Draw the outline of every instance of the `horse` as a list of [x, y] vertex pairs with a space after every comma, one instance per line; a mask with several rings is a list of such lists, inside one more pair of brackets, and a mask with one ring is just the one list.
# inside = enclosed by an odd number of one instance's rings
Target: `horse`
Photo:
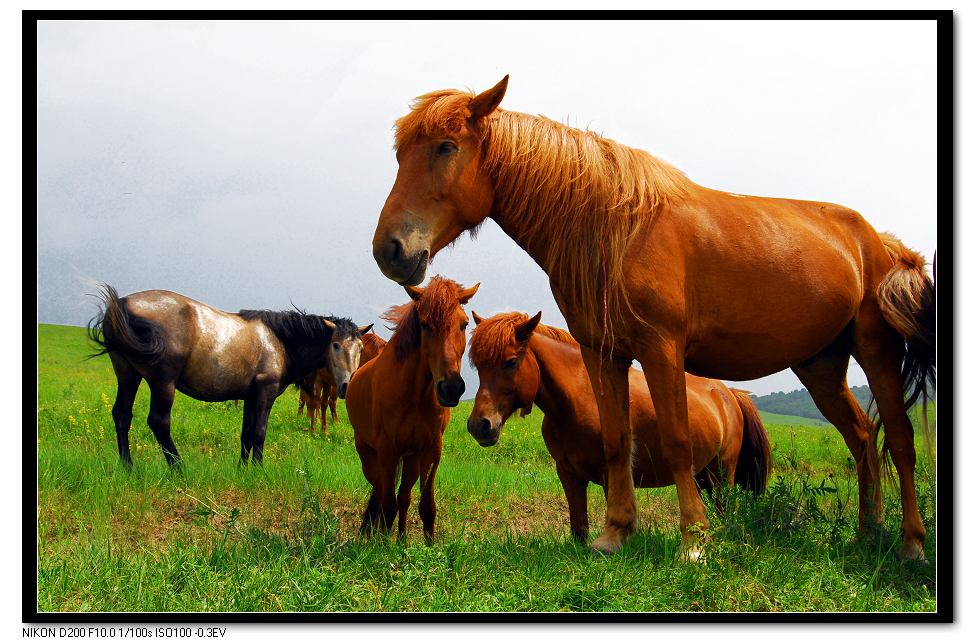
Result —
[[[373, 488], [363, 514], [360, 530], [365, 535], [378, 527], [387, 532], [399, 513], [398, 534], [403, 537], [413, 485], [419, 480], [421, 491], [419, 509], [425, 540], [429, 543], [433, 541], [436, 512], [434, 481], [442, 451], [442, 436], [450, 417], [450, 408], [457, 405], [466, 387], [460, 372], [466, 341], [467, 316], [462, 307], [477, 291], [479, 284], [466, 289], [452, 280], [435, 275], [425, 288], [405, 287], [412, 301], [389, 309], [383, 318], [395, 325], [389, 347], [355, 373], [350, 384], [346, 405], [364, 475]], [[402, 471], [399, 490], [396, 496], [395, 479], [398, 468]]]
[[120, 297], [113, 287], [103, 284], [99, 289], [100, 311], [88, 324], [88, 337], [101, 348], [90, 357], [108, 353], [119, 385], [112, 411], [121, 461], [127, 468], [132, 466], [128, 435], [135, 396], [143, 379], [148, 383], [151, 395], [147, 422], [161, 447], [168, 464], [174, 468], [181, 460], [170, 434], [170, 414], [176, 390], [200, 401], [244, 400], [240, 461], [245, 465], [252, 454], [254, 463], [262, 464], [268, 417], [274, 401], [294, 380], [328, 364], [338, 381], [347, 382], [359, 364], [360, 330], [351, 320], [292, 311], [242, 310], [237, 313], [224, 312], [180, 294], [163, 290], [149, 290]]
[[[468, 431], [481, 447], [497, 445], [505, 421], [517, 411], [526, 416], [536, 404], [544, 414], [541, 430], [546, 447], [556, 463], [556, 471], [567, 501], [572, 536], [584, 543], [588, 537], [587, 487], [590, 481], [606, 489], [607, 474], [595, 395], [589, 381], [578, 343], [564, 330], [540, 324], [541, 314], [502, 313], [485, 320], [472, 311], [476, 326], [469, 343], [469, 360], [478, 371], [479, 386], [467, 425]], [[693, 468], [698, 485], [714, 498], [719, 508], [723, 506], [722, 486], [730, 481], [757, 494], [765, 492], [771, 472], [771, 448], [758, 409], [745, 391], [730, 389], [718, 380], [687, 375], [688, 418], [694, 457]], [[633, 477], [636, 488], [672, 486], [674, 477], [661, 447], [656, 413], [643, 374], [633, 367], [628, 371], [633, 432]]]
[[[337, 400], [341, 396], [340, 392], [330, 368], [322, 368], [301, 378], [295, 385], [299, 393], [298, 415], [306, 408], [310, 423], [310, 431], [314, 433], [315, 417], [320, 417], [323, 434], [327, 433], [326, 414], [326, 408], [330, 411], [333, 425], [337, 422]], [[361, 351], [359, 355], [359, 366], [373, 359], [387, 342], [371, 331], [373, 324], [359, 329], [361, 334]], [[345, 388], [341, 394], [344, 399]], [[348, 350], [352, 350], [352, 346], [348, 346]]]
[[[923, 560], [924, 528], [916, 502], [914, 433], [906, 409], [936, 383], [934, 290], [922, 257], [891, 235], [878, 234], [857, 211], [832, 203], [742, 195], [705, 188], [662, 160], [599, 135], [536, 116], [499, 109], [509, 77], [480, 94], [447, 89], [422, 95], [395, 124], [396, 178], [377, 220], [372, 253], [383, 275], [405, 286], [421, 282], [431, 258], [465, 231], [473, 233], [489, 216], [548, 273], [552, 293], [581, 349], [598, 404], [607, 469], [608, 505], [603, 531], [591, 547], [606, 556], [618, 550], [636, 528], [636, 502], [630, 464], [629, 367], [635, 358], [642, 365], [658, 417], [662, 450], [671, 466], [679, 498], [682, 551], [689, 560], [699, 555], [699, 538], [707, 527], [704, 506], [692, 475], [693, 447], [688, 426], [685, 372], [727, 380], [750, 380], [791, 367], [828, 420], [840, 431], [856, 463], [859, 487], [859, 528], [866, 536], [882, 525], [877, 434], [881, 427], [900, 481], [902, 512], [900, 557]], [[846, 374], [851, 355], [864, 369], [880, 414], [875, 425], [848, 390]]]

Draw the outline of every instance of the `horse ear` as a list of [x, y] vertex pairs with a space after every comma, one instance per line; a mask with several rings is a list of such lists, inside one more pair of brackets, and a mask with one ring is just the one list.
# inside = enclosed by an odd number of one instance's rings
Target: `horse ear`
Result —
[[505, 75], [503, 79], [492, 88], [474, 97], [470, 103], [471, 119], [474, 121], [480, 120], [495, 110], [499, 105], [505, 94], [508, 82], [509, 76]]
[[360, 334], [360, 335], [364, 335], [368, 333], [372, 329], [374, 324], [368, 324], [370, 325], [359, 327], [358, 330]]
[[325, 326], [325, 327], [329, 329], [329, 331], [334, 332], [337, 328], [334, 322], [331, 321], [325, 318], [322, 319], [322, 320]]
[[459, 304], [463, 305], [469, 302], [469, 301], [474, 295], [477, 291], [481, 283], [478, 283], [473, 286], [465, 290], [462, 290], [458, 295]]
[[515, 327], [515, 337], [517, 341], [522, 342], [527, 341], [541, 320], [542, 313], [540, 310], [536, 315], [520, 324]]
[[475, 326], [481, 324], [484, 320], [484, 318], [483, 318], [474, 311], [472, 309], [472, 316], [475, 322]]
[[422, 297], [423, 291], [422, 289], [416, 286], [404, 286], [406, 291], [413, 301], [418, 301]]

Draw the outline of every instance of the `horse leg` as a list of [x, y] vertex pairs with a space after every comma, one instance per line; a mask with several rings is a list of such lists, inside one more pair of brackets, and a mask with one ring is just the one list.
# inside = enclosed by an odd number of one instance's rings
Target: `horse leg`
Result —
[[557, 466], [557, 473], [567, 501], [571, 532], [574, 538], [581, 543], [585, 543], [588, 538], [589, 526], [588, 516], [587, 495], [588, 481], [569, 472], [563, 467]]
[[129, 433], [133, 415], [132, 411], [135, 398], [142, 379], [141, 375], [122, 357], [113, 353], [109, 353], [117, 380], [117, 395], [112, 410], [112, 416], [116, 431], [119, 455], [123, 465], [128, 468], [132, 468], [129, 440]]
[[266, 389], [257, 394], [257, 398], [253, 413], [254, 424], [252, 426], [251, 435], [253, 463], [263, 465], [263, 448], [265, 440], [269, 415], [274, 401], [274, 397], [270, 390]]
[[150, 383], [150, 409], [147, 422], [158, 442], [162, 448], [168, 464], [173, 468], [180, 463], [180, 456], [172, 440], [170, 431], [171, 411], [175, 394], [175, 386], [173, 381]]
[[904, 353], [903, 339], [880, 319], [879, 311], [874, 318], [866, 318], [861, 311], [855, 330], [854, 355], [865, 372], [878, 409], [885, 436], [885, 447], [889, 452], [899, 477], [902, 511], [901, 536], [902, 540], [899, 556], [906, 560], [925, 560], [923, 546], [926, 533], [917, 505], [915, 479], [916, 454], [914, 444], [914, 431], [906, 410], [904, 399], [904, 384], [900, 368]]
[[328, 405], [330, 410], [333, 426], [337, 421], [337, 403], [338, 395], [336, 387], [330, 387], [328, 398]]
[[375, 450], [362, 443], [357, 443], [356, 447], [362, 466], [363, 474], [372, 487], [372, 490], [362, 517], [362, 521], [360, 525], [360, 533], [365, 534], [371, 533], [374, 529], [376, 521], [380, 513], [379, 494], [378, 490], [380, 483], [377, 455]]
[[582, 346], [582, 355], [596, 398], [601, 426], [604, 452], [607, 469], [606, 479], [607, 506], [604, 531], [590, 546], [597, 552], [608, 555], [618, 550], [626, 539], [636, 530], [636, 502], [632, 472], [632, 455], [628, 379], [629, 361], [607, 356], [601, 357], [598, 351]]
[[388, 532], [392, 528], [397, 512], [397, 506], [395, 482], [399, 458], [387, 451], [378, 453], [379, 473], [379, 480], [380, 484], [378, 490], [380, 507], [382, 519], [381, 526], [384, 532]]
[[839, 430], [856, 464], [858, 482], [859, 520], [859, 529], [862, 534], [867, 534], [882, 524], [882, 500], [879, 479], [879, 463], [875, 445], [875, 436], [871, 422], [852, 394], [847, 384], [847, 375], [850, 353], [844, 340], [838, 340], [812, 358], [792, 369], [809, 392], [815, 404], [827, 420]]
[[398, 512], [398, 534], [401, 538], [405, 532], [407, 524], [407, 516], [411, 498], [412, 489], [419, 477], [420, 471], [420, 467], [419, 458], [414, 455], [403, 458], [401, 480], [397, 498]]
[[420, 469], [421, 496], [419, 504], [419, 513], [423, 526], [425, 542], [429, 545], [433, 543], [434, 535], [434, 528], [437, 511], [434, 493], [434, 486], [435, 476], [440, 460], [440, 452], [437, 448], [433, 453], [426, 455], [421, 462]]
[[244, 399], [244, 406], [242, 415], [241, 446], [240, 460], [238, 464], [241, 466], [247, 465], [252, 448], [251, 430], [253, 423], [253, 417], [254, 399], [252, 394]]
[[680, 511], [681, 557], [690, 561], [697, 561], [701, 555], [697, 536], [706, 530], [708, 525], [703, 502], [694, 476], [693, 447], [689, 432], [683, 345], [672, 340], [643, 353], [640, 357], [653, 403], [657, 413], [660, 441], [664, 458], [670, 467], [677, 490]]

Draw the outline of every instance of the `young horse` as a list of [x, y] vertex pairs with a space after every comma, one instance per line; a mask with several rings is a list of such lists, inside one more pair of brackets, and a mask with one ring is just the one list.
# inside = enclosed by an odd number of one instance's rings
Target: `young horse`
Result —
[[329, 363], [339, 381], [347, 381], [358, 364], [358, 348], [351, 359], [335, 358], [335, 347], [351, 342], [361, 347], [358, 328], [350, 320], [286, 311], [243, 310], [236, 314], [221, 311], [177, 293], [159, 290], [144, 291], [120, 298], [112, 286], [102, 285], [99, 295], [104, 308], [89, 324], [89, 337], [102, 348], [94, 355], [109, 354], [118, 382], [118, 391], [112, 412], [121, 460], [127, 467], [132, 465], [128, 437], [134, 399], [143, 378], [147, 381], [151, 394], [148, 422], [170, 466], [177, 464], [180, 456], [170, 436], [170, 413], [176, 389], [196, 399], [209, 402], [244, 399], [240, 460], [245, 463], [252, 452], [254, 461], [261, 464], [269, 412], [275, 399], [296, 379]]
[[688, 428], [685, 371], [719, 379], [748, 380], [792, 367], [827, 419], [840, 430], [858, 466], [860, 529], [882, 524], [875, 429], [848, 389], [845, 375], [851, 354], [866, 372], [899, 477], [903, 512], [901, 557], [923, 559], [924, 529], [916, 503], [914, 433], [904, 405], [926, 395], [925, 382], [936, 380], [934, 291], [922, 257], [888, 235], [879, 235], [857, 212], [834, 204], [731, 194], [698, 186], [676, 169], [644, 152], [540, 117], [497, 109], [507, 87], [507, 77], [480, 95], [450, 89], [418, 97], [411, 112], [396, 122], [397, 177], [381, 212], [373, 240], [373, 254], [384, 275], [404, 285], [420, 283], [430, 258], [466, 230], [474, 230], [489, 216], [544, 269], [572, 335], [580, 341], [587, 371], [597, 396], [608, 475], [608, 507], [605, 528], [592, 547], [603, 553], [615, 552], [635, 528], [635, 495], [630, 467], [629, 368], [634, 357], [641, 362], [657, 412], [661, 442], [677, 486], [684, 551], [693, 554], [695, 526], [706, 528], [704, 508], [692, 475], [693, 445]]
[[[319, 415], [323, 433], [327, 433], [326, 408], [330, 410], [333, 424], [337, 423], [337, 399], [340, 397], [344, 399], [348, 384], [347, 380], [338, 386], [330, 366], [307, 375], [295, 384], [299, 391], [299, 400], [298, 415], [306, 406], [310, 424], [310, 432], [314, 431], [315, 417]], [[356, 342], [349, 341], [333, 342], [329, 356], [330, 362], [346, 359], [350, 364], [354, 359], [359, 366], [374, 358], [386, 341], [370, 333], [373, 324], [359, 328], [360, 336]], [[381, 343], [377, 349], [377, 340]]]
[[[567, 500], [572, 534], [583, 542], [588, 536], [587, 485], [592, 482], [606, 489], [607, 473], [595, 396], [589, 382], [578, 344], [566, 331], [540, 324], [541, 312], [530, 318], [524, 313], [503, 313], [486, 320], [472, 313], [476, 326], [470, 342], [470, 362], [478, 371], [480, 383], [468, 424], [468, 431], [482, 447], [497, 444], [504, 422], [517, 410], [527, 416], [535, 403], [544, 414], [541, 430], [546, 447], [556, 462], [556, 470]], [[756, 407], [746, 392], [730, 389], [719, 381], [688, 375], [688, 411], [693, 451], [693, 468], [698, 484], [721, 501], [720, 487], [727, 480], [758, 493], [764, 492], [771, 472], [771, 453], [768, 437]], [[629, 369], [630, 404], [633, 429], [633, 478], [636, 487], [660, 487], [673, 485], [673, 474], [660, 445], [656, 414], [641, 371]]]
[[[426, 541], [433, 541], [435, 516], [434, 477], [441, 457], [443, 432], [449, 420], [451, 407], [456, 406], [465, 388], [460, 372], [466, 341], [467, 316], [462, 307], [477, 291], [479, 284], [467, 289], [450, 280], [438, 276], [432, 278], [426, 288], [405, 287], [413, 302], [390, 309], [384, 318], [396, 325], [388, 348], [356, 372], [350, 385], [346, 404], [364, 474], [373, 489], [362, 518], [361, 532], [370, 532], [378, 523], [384, 531], [390, 528], [395, 517], [399, 513], [398, 534], [404, 534], [413, 485], [419, 480], [421, 491], [419, 510]], [[395, 478], [399, 466], [402, 470], [398, 497], [395, 488]]]

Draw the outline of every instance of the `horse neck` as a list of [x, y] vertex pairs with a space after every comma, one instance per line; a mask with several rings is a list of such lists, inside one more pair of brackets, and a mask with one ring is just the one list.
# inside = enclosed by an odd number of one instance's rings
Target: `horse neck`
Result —
[[283, 379], [287, 381], [293, 381], [302, 375], [327, 367], [327, 356], [320, 339], [306, 339], [289, 347], [284, 345], [285, 359], [285, 371]]
[[424, 395], [433, 395], [433, 376], [425, 359], [422, 354], [422, 349], [418, 348], [407, 353], [404, 361], [398, 361], [393, 350], [384, 350], [374, 359], [379, 360], [388, 360], [394, 373], [402, 385], [397, 389], [401, 397], [412, 400], [424, 399]]
[[577, 347], [568, 345], [543, 335], [532, 336], [529, 346], [539, 367], [539, 383], [535, 401], [541, 411], [547, 415], [554, 414], [564, 417], [568, 413], [574, 416], [579, 392], [574, 384], [579, 381], [580, 373], [585, 367]]

